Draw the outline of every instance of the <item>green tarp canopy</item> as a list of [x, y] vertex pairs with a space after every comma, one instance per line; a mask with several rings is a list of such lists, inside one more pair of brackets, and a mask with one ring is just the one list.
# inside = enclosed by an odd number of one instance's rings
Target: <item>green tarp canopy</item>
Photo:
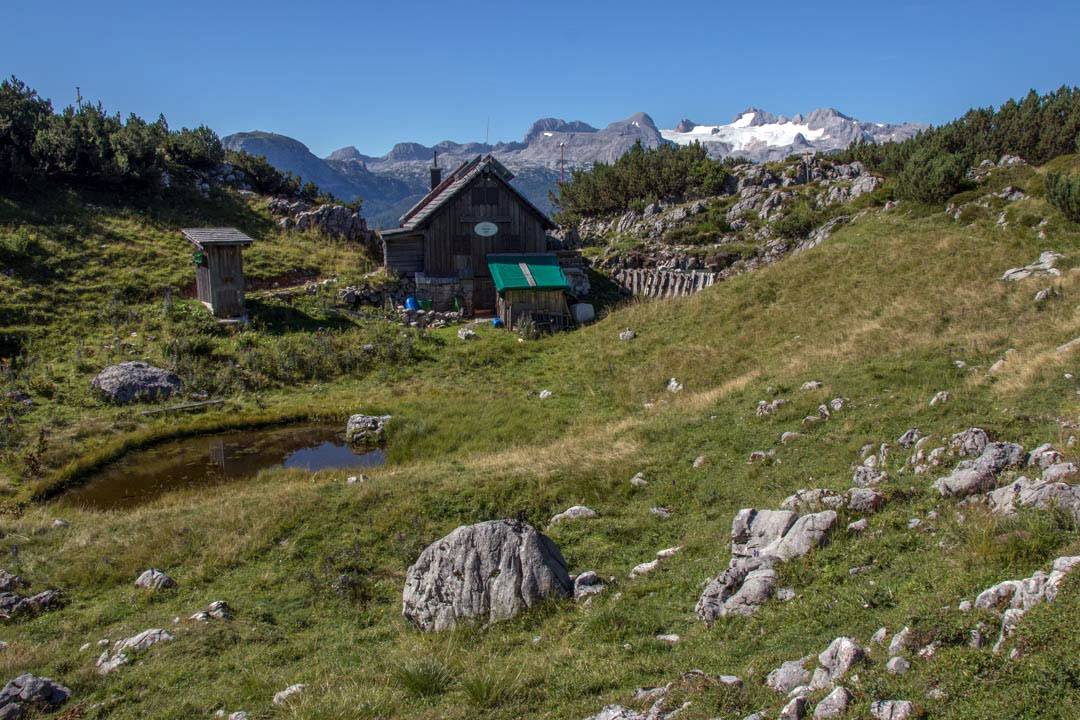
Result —
[[487, 256], [488, 264], [496, 289], [500, 294], [506, 290], [528, 289], [547, 290], [569, 290], [569, 284], [559, 265], [557, 258], [554, 254], [493, 254]]

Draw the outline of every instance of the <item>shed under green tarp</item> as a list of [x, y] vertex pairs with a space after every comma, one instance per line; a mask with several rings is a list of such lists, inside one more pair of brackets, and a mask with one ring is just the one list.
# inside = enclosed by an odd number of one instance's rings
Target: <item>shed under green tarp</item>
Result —
[[559, 265], [556, 254], [546, 253], [544, 254], [491, 254], [487, 256], [488, 266], [497, 292], [501, 295], [507, 290], [569, 290], [569, 284]]

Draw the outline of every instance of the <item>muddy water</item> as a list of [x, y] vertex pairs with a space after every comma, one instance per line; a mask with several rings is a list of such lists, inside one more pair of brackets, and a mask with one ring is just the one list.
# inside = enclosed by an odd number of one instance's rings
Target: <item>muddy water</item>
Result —
[[262, 469], [291, 468], [308, 470], [374, 467], [386, 462], [382, 449], [355, 449], [347, 445], [338, 429], [318, 426], [289, 426], [206, 435], [169, 441], [144, 450], [135, 451], [95, 473], [85, 484], [66, 493], [57, 501], [61, 504], [102, 510], [130, 508], [177, 489], [210, 488], [224, 483], [254, 478]]

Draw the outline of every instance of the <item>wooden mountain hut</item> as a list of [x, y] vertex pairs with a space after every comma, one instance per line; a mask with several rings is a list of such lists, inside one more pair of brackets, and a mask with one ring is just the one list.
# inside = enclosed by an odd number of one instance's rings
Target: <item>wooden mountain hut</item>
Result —
[[516, 329], [522, 321], [530, 321], [541, 331], [551, 331], [565, 329], [573, 323], [566, 297], [569, 284], [554, 253], [536, 253], [532, 254], [488, 254], [487, 265], [490, 270], [496, 295], [496, 313], [507, 328]]
[[212, 313], [215, 317], [224, 320], [246, 320], [244, 296], [244, 279], [242, 259], [242, 249], [253, 242], [252, 238], [234, 228], [187, 228], [181, 230], [182, 235], [195, 247], [193, 257], [196, 267], [196, 283], [197, 297]]
[[556, 226], [547, 216], [510, 184], [513, 174], [490, 154], [464, 162], [444, 179], [437, 163], [431, 169], [431, 190], [400, 218], [400, 228], [379, 231], [384, 251], [384, 266], [402, 276], [414, 279], [418, 298], [432, 300], [435, 310], [446, 310], [458, 303], [467, 314], [489, 314], [496, 310], [496, 292], [487, 258], [494, 253], [544, 253], [547, 249], [547, 232]]

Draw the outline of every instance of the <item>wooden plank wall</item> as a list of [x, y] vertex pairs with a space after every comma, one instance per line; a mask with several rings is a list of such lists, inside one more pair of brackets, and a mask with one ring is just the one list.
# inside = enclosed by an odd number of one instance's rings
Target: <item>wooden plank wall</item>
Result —
[[[428, 222], [424, 259], [424, 272], [432, 276], [464, 274], [481, 277], [489, 277], [486, 254], [505, 252], [546, 252], [546, 233], [542, 220], [498, 179], [477, 177], [453, 199], [432, 216]], [[473, 204], [473, 187], [479, 184], [497, 188], [497, 204]], [[474, 226], [483, 221], [496, 223], [500, 231], [493, 237], [485, 238], [475, 235]]]
[[384, 244], [384, 265], [389, 269], [403, 275], [411, 275], [424, 270], [424, 242], [422, 234], [414, 235], [386, 240]]

